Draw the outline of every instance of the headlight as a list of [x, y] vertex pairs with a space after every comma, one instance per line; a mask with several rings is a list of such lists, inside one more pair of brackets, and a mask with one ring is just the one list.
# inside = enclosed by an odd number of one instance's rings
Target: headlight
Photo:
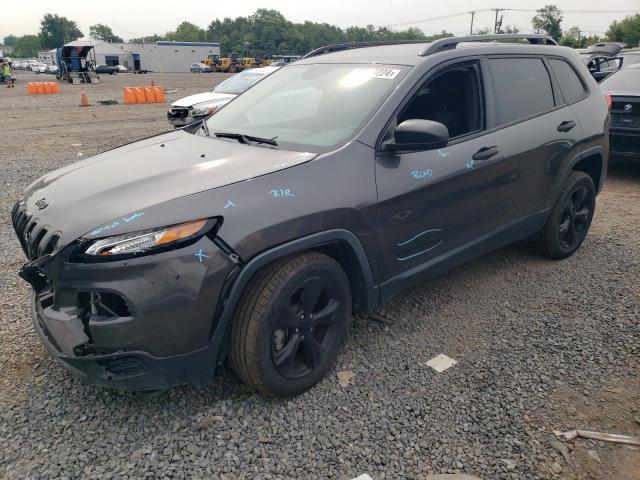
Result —
[[191, 116], [195, 117], [200, 116], [204, 116], [208, 115], [212, 113], [218, 108], [215, 104], [214, 106], [204, 107], [195, 107], [190, 110], [188, 115]]
[[110, 237], [98, 240], [90, 244], [83, 254], [104, 257], [124, 255], [137, 254], [169, 246], [178, 242], [185, 241], [197, 238], [207, 232], [213, 224], [207, 219], [202, 219], [169, 227], [147, 230]]

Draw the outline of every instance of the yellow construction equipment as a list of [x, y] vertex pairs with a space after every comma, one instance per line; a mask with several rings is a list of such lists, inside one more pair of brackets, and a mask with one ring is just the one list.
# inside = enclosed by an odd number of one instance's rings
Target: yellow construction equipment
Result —
[[220, 60], [220, 56], [218, 55], [208, 55], [207, 58], [203, 59], [201, 63], [202, 63], [208, 66], [214, 70], [215, 70]]
[[239, 71], [247, 69], [254, 68], [258, 65], [255, 58], [249, 57], [245, 57], [240, 60], [238, 71], [239, 69]]

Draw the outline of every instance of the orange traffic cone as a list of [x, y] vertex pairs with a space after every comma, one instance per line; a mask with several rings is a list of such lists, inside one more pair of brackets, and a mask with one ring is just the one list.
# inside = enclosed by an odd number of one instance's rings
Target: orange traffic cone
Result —
[[84, 107], [90, 106], [88, 99], [84, 90], [82, 90], [81, 93], [81, 102], [79, 106]]
[[158, 103], [162, 103], [166, 101], [166, 99], [164, 91], [164, 87], [160, 86], [156, 86], [155, 88], [154, 86], [155, 94], [155, 102]]

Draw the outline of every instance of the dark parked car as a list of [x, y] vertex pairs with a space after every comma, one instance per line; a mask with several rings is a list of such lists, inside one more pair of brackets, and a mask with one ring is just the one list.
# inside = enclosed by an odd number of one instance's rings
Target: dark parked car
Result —
[[[33, 324], [43, 343], [66, 368], [81, 379], [97, 385], [146, 390], [182, 384], [203, 385], [211, 381], [217, 364], [226, 360], [246, 383], [269, 395], [288, 396], [309, 388], [327, 373], [339, 352], [352, 313], [371, 310], [418, 282], [515, 241], [531, 240], [545, 256], [558, 260], [574, 254], [587, 234], [607, 168], [608, 110], [605, 97], [575, 52], [542, 35], [489, 35], [435, 40], [431, 43], [353, 44], [324, 47], [265, 78], [205, 121], [112, 150], [46, 175], [28, 187], [12, 211], [13, 224], [29, 261], [19, 274], [33, 286]], [[478, 40], [527, 40], [532, 44], [478, 43]]]
[[604, 80], [600, 85], [604, 92], [610, 95], [611, 101], [610, 144], [611, 163], [622, 159], [640, 161], [640, 62], [621, 69]]
[[98, 74], [106, 74], [113, 75], [117, 74], [119, 70], [117, 66], [101, 65], [96, 65], [95, 68], [95, 72]]

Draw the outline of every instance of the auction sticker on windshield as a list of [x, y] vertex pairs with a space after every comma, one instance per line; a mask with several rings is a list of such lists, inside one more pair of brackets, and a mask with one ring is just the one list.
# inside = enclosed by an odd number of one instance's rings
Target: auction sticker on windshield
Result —
[[375, 78], [387, 79], [392, 80], [396, 77], [401, 70], [399, 69], [383, 68], [379, 68], [374, 70], [372, 76]]

